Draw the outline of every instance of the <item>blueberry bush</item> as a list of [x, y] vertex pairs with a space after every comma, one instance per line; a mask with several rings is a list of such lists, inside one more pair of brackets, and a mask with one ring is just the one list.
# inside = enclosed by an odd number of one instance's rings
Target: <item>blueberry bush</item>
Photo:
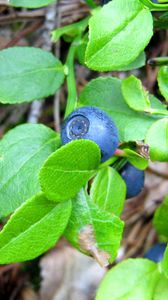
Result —
[[[61, 37], [70, 43], [65, 63], [52, 54], [39, 48], [29, 47], [13, 47], [0, 51], [0, 103], [9, 104], [28, 102], [53, 95], [66, 80], [68, 93], [63, 125], [60, 134], [41, 124], [22, 124], [8, 131], [0, 141], [0, 217], [7, 221], [0, 233], [0, 265], [30, 260], [40, 255], [53, 246], [62, 235], [78, 250], [95, 258], [102, 267], [107, 266], [115, 261], [123, 235], [124, 223], [121, 216], [126, 198], [133, 197], [140, 193], [144, 185], [144, 170], [148, 167], [149, 161], [168, 162], [168, 57], [154, 57], [148, 62], [158, 69], [159, 99], [144, 88], [140, 79], [133, 75], [123, 79], [110, 76], [97, 77], [91, 80], [78, 95], [75, 74], [75, 60], [90, 70], [102, 72], [135, 70], [145, 65], [146, 61], [145, 50], [153, 35], [154, 29], [165, 31], [168, 27], [168, 5], [166, 1], [134, 0], [122, 0], [102, 1], [101, 6], [92, 0], [86, 0], [90, 10], [90, 15], [78, 22], [51, 31], [52, 41], [56, 43]], [[168, 248], [162, 244], [146, 254], [145, 258], [129, 259], [118, 264], [107, 273], [98, 290], [95, 300], [132, 300], [166, 300], [168, 296]], [[168, 239], [168, 199], [165, 194], [165, 199], [154, 215], [153, 225], [160, 236], [164, 236], [165, 244]], [[31, 9], [50, 5], [54, 0], [9, 0], [11, 6]]]

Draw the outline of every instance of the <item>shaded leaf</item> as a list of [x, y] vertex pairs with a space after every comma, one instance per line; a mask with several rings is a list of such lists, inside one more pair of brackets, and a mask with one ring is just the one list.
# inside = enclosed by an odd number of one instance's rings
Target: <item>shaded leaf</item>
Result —
[[120, 216], [122, 212], [126, 195], [126, 186], [124, 181], [117, 171], [111, 167], [107, 167], [100, 170], [97, 174], [92, 184], [91, 189], [91, 198], [94, 202], [96, 204], [102, 209], [108, 212], [113, 213], [116, 215]]
[[57, 149], [60, 145], [59, 135], [43, 125], [35, 124], [24, 124], [14, 128], [7, 133], [0, 142], [0, 217], [10, 214], [26, 200], [41, 190], [38, 179], [39, 170], [48, 156]]
[[10, 5], [16, 7], [34, 8], [36, 8], [46, 6], [54, 2], [56, 2], [56, 0], [9, 0]]
[[159, 88], [161, 93], [164, 97], [167, 102], [168, 100], [168, 66], [164, 66], [162, 67], [161, 67], [159, 72], [158, 75], [158, 80]]
[[163, 119], [156, 122], [151, 126], [147, 133], [145, 141], [149, 146], [150, 147], [149, 150], [151, 160], [162, 161], [168, 161], [168, 118], [163, 118]]
[[[147, 131], [150, 127], [159, 117], [148, 116], [143, 113], [137, 112], [129, 108], [124, 99], [122, 95], [121, 88], [121, 80], [113, 77], [108, 77], [106, 78], [100, 77], [89, 82], [81, 92], [79, 98], [79, 106], [95, 106], [100, 108], [106, 112], [112, 118], [116, 125], [119, 130], [120, 140], [122, 142], [141, 140], [145, 138]], [[152, 101], [157, 105], [157, 100]]]
[[16, 103], [29, 102], [34, 100], [43, 98], [55, 93], [56, 90], [60, 87], [64, 80], [64, 68], [61, 62], [55, 57], [50, 53], [38, 48], [28, 47], [13, 47], [0, 51], [0, 83], [1, 81], [0, 90], [0, 103], [9, 103], [11, 104]]
[[167, 279], [168, 277], [168, 246], [167, 246], [165, 251], [164, 254], [163, 260], [161, 262], [161, 269], [163, 273], [166, 277]]
[[159, 235], [163, 235], [164, 237], [168, 238], [168, 218], [167, 220], [168, 212], [168, 197], [166, 197], [164, 201], [160, 206], [155, 212], [154, 218], [153, 221], [154, 226]]
[[57, 204], [49, 201], [45, 198], [43, 194], [39, 194], [30, 199], [19, 208], [12, 216], [3, 229], [0, 233], [0, 264], [4, 264], [24, 261], [32, 259], [38, 256], [53, 246], [60, 237], [64, 230], [67, 224], [71, 211], [71, 201], [66, 202]]

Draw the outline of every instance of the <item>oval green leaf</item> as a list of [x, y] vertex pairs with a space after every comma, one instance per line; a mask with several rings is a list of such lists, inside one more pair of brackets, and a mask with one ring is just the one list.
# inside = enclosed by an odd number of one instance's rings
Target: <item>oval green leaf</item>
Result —
[[156, 286], [155, 292], [154, 293], [153, 300], [166, 300], [168, 295], [168, 278], [167, 278], [162, 274], [160, 274], [160, 277]]
[[86, 63], [88, 67], [94, 70], [103, 71], [120, 70], [121, 68], [126, 66], [135, 60], [148, 44], [153, 34], [153, 25], [152, 16], [149, 10], [142, 5], [138, 0], [113, 0], [106, 5], [101, 9], [97, 10], [90, 19], [89, 24], [89, 40], [86, 52]]
[[94, 203], [98, 205], [101, 209], [110, 213], [113, 213], [118, 216], [121, 214], [124, 206], [124, 202], [126, 197], [126, 186], [124, 181], [117, 171], [111, 167], [106, 167], [108, 168], [104, 168], [98, 172], [92, 184], [91, 188], [91, 192], [90, 196]]
[[138, 69], [144, 66], [146, 62], [146, 56], [144, 51], [140, 53], [137, 58], [126, 66], [120, 68], [118, 71], [126, 71], [131, 70]]
[[81, 190], [72, 202], [72, 211], [70, 219], [67, 227], [65, 231], [65, 236], [70, 242], [75, 247], [79, 250], [83, 252], [96, 258], [99, 263], [103, 266], [105, 266], [112, 262], [116, 258], [119, 247], [121, 241], [124, 223], [118, 217], [113, 214], [103, 210], [93, 203], [93, 202], [89, 197], [84, 190]]
[[46, 251], [53, 246], [62, 234], [67, 224], [71, 211], [71, 201], [66, 202], [62, 203], [56, 204], [46, 199], [43, 194], [39, 194], [30, 199], [19, 208], [12, 216], [3, 229], [0, 233], [0, 264], [5, 264], [19, 262], [29, 260], [34, 258], [38, 256]]
[[161, 270], [166, 277], [168, 278], [168, 246], [167, 246], [165, 251], [164, 254], [163, 260], [161, 262]]
[[0, 51], [0, 103], [9, 103], [11, 104], [16, 103], [29, 102], [34, 100], [43, 98], [55, 93], [56, 90], [60, 87], [64, 80], [64, 68], [61, 62], [55, 57], [50, 53], [38, 48], [28, 47], [13, 47]]
[[163, 95], [166, 101], [168, 101], [168, 66], [165, 66], [161, 67], [159, 72], [158, 75], [158, 83], [161, 94]]
[[160, 206], [155, 212], [154, 218], [153, 221], [154, 226], [158, 234], [165, 237], [167, 240], [168, 242], [168, 222], [167, 218], [168, 214], [168, 197], [166, 197], [164, 201]]
[[133, 75], [130, 76], [122, 81], [122, 92], [125, 100], [129, 107], [136, 111], [148, 111], [151, 105], [148, 96], [148, 94], [144, 89], [140, 80]]
[[119, 130], [120, 140], [122, 142], [141, 140], [145, 138], [147, 131], [150, 127], [156, 120], [157, 117], [148, 116], [144, 113], [137, 112], [129, 108], [129, 107], [125, 101], [121, 91], [121, 80], [113, 77], [108, 77], [104, 78], [100, 77], [89, 82], [81, 92], [79, 98], [79, 106], [95, 106], [100, 108], [106, 112], [112, 118], [116, 125]]
[[159, 161], [164, 162], [168, 161], [168, 118], [163, 118], [163, 119], [158, 121], [154, 123], [148, 131], [147, 134], [145, 141], [145, 143], [149, 145], [149, 151], [151, 160], [155, 161]]
[[113, 268], [106, 274], [104, 279], [100, 285], [96, 298], [96, 300], [129, 300], [149, 300], [153, 299], [154, 290], [156, 286], [159, 276], [159, 272], [156, 264], [148, 260], [144, 259], [129, 259], [122, 262]]
[[25, 124], [16, 127], [7, 133], [0, 142], [0, 217], [4, 217], [12, 212], [26, 200], [40, 191], [40, 187], [38, 179], [39, 171], [47, 157], [60, 146], [60, 142], [58, 134], [43, 125], [35, 124]]
[[16, 7], [34, 8], [36, 8], [46, 6], [54, 2], [56, 2], [56, 0], [9, 0], [10, 5]]
[[67, 200], [76, 195], [82, 187], [86, 185], [87, 181], [94, 175], [99, 165], [100, 161], [100, 150], [98, 146], [93, 142], [88, 140], [77, 140], [69, 143], [65, 145], [59, 149], [49, 157], [42, 168], [40, 172], [40, 182], [42, 190], [47, 197], [49, 199], [57, 202]]
[[125, 153], [128, 160], [132, 165], [141, 170], [143, 170], [147, 168], [149, 163], [148, 159], [146, 159], [136, 152], [131, 149], [127, 148], [123, 149], [123, 150]]

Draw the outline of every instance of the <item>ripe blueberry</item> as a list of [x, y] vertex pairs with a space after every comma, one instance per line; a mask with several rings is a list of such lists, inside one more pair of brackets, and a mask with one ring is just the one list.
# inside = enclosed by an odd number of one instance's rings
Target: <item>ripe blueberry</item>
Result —
[[158, 243], [156, 244], [152, 247], [145, 253], [144, 258], [150, 259], [151, 260], [157, 263], [161, 261], [163, 257], [165, 249], [166, 249], [166, 243]]
[[120, 170], [120, 174], [125, 182], [126, 183], [127, 191], [126, 198], [131, 198], [137, 196], [141, 191], [144, 186], [144, 171], [138, 169], [129, 163], [126, 163], [122, 169]]
[[63, 123], [61, 131], [61, 135], [62, 143], [65, 144], [73, 140], [80, 139], [86, 139], [94, 141], [101, 149], [101, 161], [103, 162], [110, 158], [114, 153], [118, 146], [119, 141], [117, 128], [115, 124], [107, 114], [103, 111], [96, 107], [88, 106], [77, 109], [68, 116]]
[[111, 1], [112, 0], [102, 0], [101, 3], [103, 5], [104, 5]]

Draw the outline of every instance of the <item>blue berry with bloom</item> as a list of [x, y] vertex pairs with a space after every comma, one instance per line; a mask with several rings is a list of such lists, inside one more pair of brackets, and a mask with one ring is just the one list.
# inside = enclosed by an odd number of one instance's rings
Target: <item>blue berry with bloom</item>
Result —
[[79, 108], [72, 112], [65, 120], [62, 126], [61, 131], [61, 138], [63, 145], [73, 140], [80, 139], [86, 139], [91, 140], [97, 144], [100, 148], [101, 152], [101, 161], [103, 162], [109, 159], [115, 152], [117, 148], [119, 143], [118, 130], [115, 124], [109, 116], [105, 112], [100, 109], [96, 107], [90, 106], [86, 106]]

